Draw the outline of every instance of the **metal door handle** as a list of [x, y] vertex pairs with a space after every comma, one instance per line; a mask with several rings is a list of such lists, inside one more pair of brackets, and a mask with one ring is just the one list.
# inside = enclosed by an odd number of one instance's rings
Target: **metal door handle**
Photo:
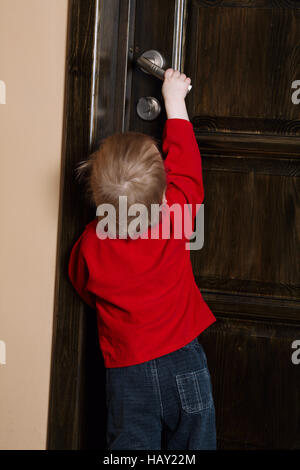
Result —
[[164, 62], [163, 58], [159, 52], [154, 50], [150, 50], [143, 54], [137, 59], [137, 63], [144, 72], [149, 73], [153, 75], [162, 80], [164, 80], [164, 76], [165, 70], [155, 63], [155, 61], [161, 60], [159, 61]]
[[[141, 69], [146, 72], [149, 73], [163, 81], [164, 80], [164, 76], [165, 70], [157, 65], [151, 60], [142, 55], [137, 59], [137, 62]], [[193, 85], [189, 85], [188, 89], [188, 93], [191, 89]], [[152, 52], [158, 52], [153, 50]], [[150, 51], [147, 51], [148, 54]]]

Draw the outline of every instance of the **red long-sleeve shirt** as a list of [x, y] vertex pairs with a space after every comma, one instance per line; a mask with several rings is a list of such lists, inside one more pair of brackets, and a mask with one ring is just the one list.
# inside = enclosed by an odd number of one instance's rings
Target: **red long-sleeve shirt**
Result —
[[[96, 232], [97, 218], [85, 226], [84, 231], [73, 247], [69, 263], [69, 277], [74, 287], [85, 302], [97, 311], [98, 333], [105, 367], [109, 368], [135, 365], [165, 355], [182, 347], [191, 341], [216, 320], [203, 298], [194, 280], [190, 258], [190, 251], [186, 248], [187, 238], [177, 239], [172, 236], [168, 239], [139, 238], [135, 239], [99, 239]], [[166, 197], [168, 205], [176, 204], [190, 204], [195, 215], [195, 206], [202, 203], [204, 196], [201, 157], [192, 124], [188, 120], [174, 118], [166, 120], [163, 132], [163, 153], [167, 155], [164, 163], [167, 174], [167, 184]]]

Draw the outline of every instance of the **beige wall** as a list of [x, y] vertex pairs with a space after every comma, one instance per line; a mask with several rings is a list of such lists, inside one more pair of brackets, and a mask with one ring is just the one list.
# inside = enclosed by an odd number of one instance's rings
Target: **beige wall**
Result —
[[67, 18], [67, 0], [0, 0], [0, 80], [6, 83], [6, 104], [0, 104], [0, 201], [1, 220], [0, 243], [0, 341], [4, 341], [6, 346], [6, 364], [0, 366], [0, 449], [44, 449], [46, 444], [54, 290], [59, 194], [59, 183], [61, 152], [65, 58]]

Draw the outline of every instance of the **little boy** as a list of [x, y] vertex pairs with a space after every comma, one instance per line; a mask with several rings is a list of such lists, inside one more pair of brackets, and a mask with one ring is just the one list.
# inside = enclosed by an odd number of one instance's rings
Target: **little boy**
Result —
[[88, 224], [72, 250], [69, 263], [69, 276], [74, 287], [85, 302], [97, 311], [98, 333], [106, 371], [107, 445], [109, 450], [157, 449], [174, 450], [216, 449], [215, 413], [210, 376], [205, 353], [197, 336], [214, 322], [215, 318], [204, 300], [194, 280], [185, 232], [180, 238], [175, 233], [175, 217], [170, 217], [170, 237], [151, 236], [151, 230], [161, 226], [166, 214], [153, 224], [147, 217], [146, 232], [143, 218], [138, 219], [142, 236], [130, 237], [128, 229], [132, 216], [129, 211], [127, 219], [110, 224], [116, 235], [105, 236], [105, 229], [112, 221], [104, 216], [109, 207], [113, 207], [115, 216], [120, 215], [120, 198], [126, 196], [129, 208], [135, 203], [150, 210], [153, 203], [183, 209], [188, 204], [194, 215], [204, 196], [201, 158], [194, 132], [188, 117], [185, 100], [190, 80], [186, 75], [170, 68], [166, 70], [162, 90], [167, 116], [163, 132], [162, 149], [167, 156], [164, 162], [153, 138], [145, 134], [134, 132], [112, 135], [103, 140], [99, 148], [83, 166], [89, 170], [89, 188], [99, 216]]

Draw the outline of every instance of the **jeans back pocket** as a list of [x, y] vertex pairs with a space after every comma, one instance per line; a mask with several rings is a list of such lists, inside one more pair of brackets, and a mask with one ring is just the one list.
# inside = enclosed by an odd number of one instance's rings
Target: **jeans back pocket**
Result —
[[181, 403], [182, 409], [188, 413], [199, 413], [206, 409], [210, 408], [213, 404], [212, 390], [210, 376], [207, 366], [203, 368], [195, 371], [179, 374], [176, 375], [176, 381]]

